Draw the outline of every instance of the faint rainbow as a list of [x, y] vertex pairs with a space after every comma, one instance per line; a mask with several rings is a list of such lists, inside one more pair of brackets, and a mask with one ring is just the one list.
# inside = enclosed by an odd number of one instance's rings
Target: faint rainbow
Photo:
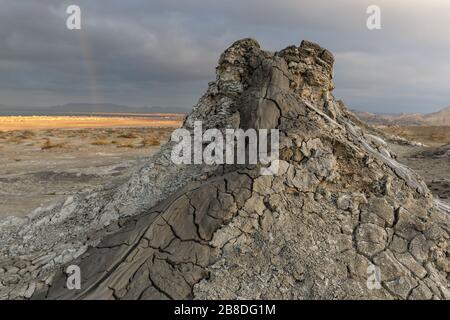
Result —
[[88, 77], [88, 84], [91, 97], [91, 101], [94, 103], [103, 103], [103, 98], [98, 84], [96, 70], [91, 48], [88, 33], [85, 31], [86, 29], [82, 27], [80, 31], [80, 46], [81, 52], [84, 58], [83, 62], [84, 62]]

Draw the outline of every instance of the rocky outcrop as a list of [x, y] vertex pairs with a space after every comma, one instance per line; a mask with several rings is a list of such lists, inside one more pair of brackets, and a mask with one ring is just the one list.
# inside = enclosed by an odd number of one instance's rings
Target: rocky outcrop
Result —
[[[88, 299], [381, 299], [449, 299], [449, 250], [450, 222], [448, 205], [434, 200], [423, 181], [411, 170], [397, 162], [382, 139], [358, 125], [344, 105], [333, 97], [333, 56], [329, 51], [307, 41], [275, 53], [264, 51], [255, 40], [245, 39], [235, 43], [222, 54], [217, 69], [217, 76], [184, 123], [184, 128], [192, 131], [195, 121], [202, 121], [204, 128], [233, 128], [278, 129], [280, 133], [279, 171], [273, 176], [260, 175], [260, 165], [174, 165], [170, 160], [171, 141], [126, 184], [117, 190], [100, 190], [98, 194], [80, 196], [56, 207], [38, 211], [26, 221], [5, 221], [0, 227], [0, 236], [4, 242], [0, 292], [5, 298]], [[82, 274], [82, 290], [67, 290], [64, 269], [66, 263], [80, 266]], [[374, 288], [370, 283], [373, 269], [380, 271]]]

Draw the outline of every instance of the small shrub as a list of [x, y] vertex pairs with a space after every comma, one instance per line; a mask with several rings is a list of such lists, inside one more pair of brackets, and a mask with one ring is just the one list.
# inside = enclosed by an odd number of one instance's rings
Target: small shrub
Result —
[[19, 136], [24, 139], [27, 139], [32, 138], [36, 136], [36, 133], [32, 131], [28, 130], [24, 130], [19, 133]]
[[109, 144], [108, 140], [104, 139], [98, 139], [94, 141], [90, 144], [97, 146], [102, 146], [107, 145]]
[[142, 145], [143, 147], [152, 146], [159, 146], [160, 144], [160, 140], [154, 137], [147, 137], [142, 140]]
[[19, 143], [23, 142], [24, 139], [20, 136], [10, 136], [8, 140], [9, 142], [18, 144]]
[[47, 138], [45, 142], [41, 145], [41, 150], [47, 150], [57, 148], [62, 148], [66, 146], [66, 143], [54, 143], [49, 139]]
[[117, 145], [117, 147], [124, 148], [135, 148], [135, 145], [131, 142], [119, 142]]
[[126, 132], [128, 133], [123, 133], [118, 136], [119, 138], [134, 139], [138, 138], [140, 137], [135, 134], [136, 133], [130, 132]]

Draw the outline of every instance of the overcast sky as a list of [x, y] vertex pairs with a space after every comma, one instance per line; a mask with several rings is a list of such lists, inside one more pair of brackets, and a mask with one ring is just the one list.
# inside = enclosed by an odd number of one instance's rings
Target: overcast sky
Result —
[[[214, 77], [214, 69], [221, 52], [235, 40], [246, 37], [256, 38], [266, 50], [279, 50], [290, 44], [299, 44], [303, 38], [316, 42], [332, 51], [336, 59], [335, 69], [336, 97], [342, 99], [352, 108], [380, 112], [431, 112], [450, 105], [450, 1], [446, 0], [235, 0], [214, 1], [210, 0], [80, 0], [76, 1], [40, 0], [0, 0], [0, 104], [23, 106], [45, 106], [76, 102], [109, 102], [134, 106], [169, 106], [191, 108]], [[82, 12], [82, 31], [71, 31], [66, 28], [66, 7], [71, 4], [80, 5]], [[370, 3], [381, 7], [382, 30], [369, 31], [366, 26], [366, 8]]]

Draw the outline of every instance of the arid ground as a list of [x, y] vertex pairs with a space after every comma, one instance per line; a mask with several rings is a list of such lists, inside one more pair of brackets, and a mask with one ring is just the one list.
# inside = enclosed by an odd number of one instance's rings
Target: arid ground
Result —
[[[155, 119], [145, 118], [109, 117], [0, 117], [0, 197], [0, 217], [26, 215], [36, 208], [52, 201], [79, 192], [93, 190], [102, 185], [115, 185], [127, 179], [135, 168], [144, 163], [148, 157], [158, 150], [160, 145], [168, 140], [173, 129], [181, 125], [182, 120], [180, 116], [168, 116]], [[399, 160], [416, 171], [424, 178], [433, 193], [443, 199], [450, 199], [450, 155], [444, 152], [436, 156], [440, 146], [450, 143], [450, 127], [401, 126], [381, 127], [384, 131], [426, 144], [427, 146], [413, 146], [390, 144], [391, 149], [397, 154]]]
[[137, 115], [134, 117], [126, 117], [123, 113], [122, 116], [111, 117], [89, 116], [0, 116], [0, 131], [22, 130], [39, 129], [58, 129], [62, 128], [67, 129], [84, 128], [115, 127], [113, 128], [122, 127], [178, 127], [183, 117], [182, 115], [156, 114], [152, 117], [140, 117]]
[[393, 144], [390, 145], [392, 151], [396, 153], [400, 162], [408, 166], [420, 174], [434, 194], [439, 197], [446, 200], [450, 199], [450, 126], [378, 126], [378, 128], [388, 133], [403, 137], [410, 141], [415, 141], [424, 144], [424, 146], [413, 146]]
[[403, 137], [410, 141], [416, 141], [424, 144], [431, 147], [438, 147], [442, 145], [446, 144], [450, 142], [450, 126], [402, 126], [397, 125], [393, 126], [375, 126], [385, 132]]
[[0, 117], [0, 189], [0, 217], [26, 215], [36, 208], [57, 199], [66, 197], [77, 192], [93, 190], [100, 185], [115, 185], [127, 179], [134, 168], [145, 162], [148, 157], [158, 150], [160, 145], [168, 140], [173, 129], [181, 125], [181, 116], [155, 119], [145, 118], [62, 117]]
[[400, 162], [406, 165], [418, 173], [424, 180], [434, 195], [445, 200], [450, 200], [450, 147], [447, 147], [445, 152], [440, 152], [440, 148], [430, 147], [410, 146], [394, 144], [390, 144], [390, 149], [396, 153]]

